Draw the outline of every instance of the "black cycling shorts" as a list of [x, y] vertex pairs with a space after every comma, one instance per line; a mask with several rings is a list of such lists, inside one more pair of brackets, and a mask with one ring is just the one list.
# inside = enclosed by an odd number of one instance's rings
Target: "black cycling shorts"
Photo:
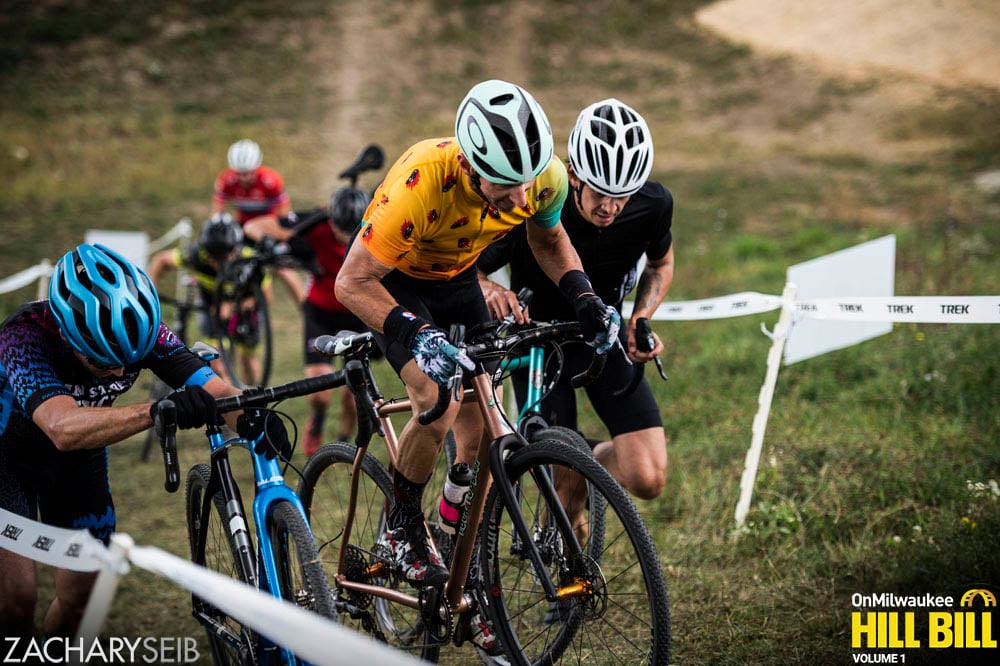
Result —
[[[608, 360], [602, 375], [584, 388], [598, 416], [607, 428], [612, 438], [619, 435], [655, 427], [662, 427], [661, 415], [650, 386], [645, 376], [632, 395], [617, 399], [613, 397], [615, 391], [627, 385], [637, 366], [627, 364], [620, 350], [615, 349]], [[568, 344], [563, 347], [565, 364], [557, 384], [542, 402], [541, 414], [549, 424], [578, 430], [576, 394], [570, 383], [573, 376], [585, 370], [591, 361], [593, 353], [590, 348], [581, 344]], [[515, 371], [512, 377], [519, 409], [523, 407], [527, 392], [527, 369]], [[626, 329], [623, 324], [620, 335], [624, 345]], [[548, 364], [551, 353], [547, 350], [546, 359]]]
[[[450, 280], [420, 280], [395, 269], [382, 279], [382, 284], [399, 304], [414, 314], [431, 322], [447, 334], [452, 324], [463, 324], [468, 332], [474, 327], [491, 319], [473, 266]], [[404, 365], [412, 359], [411, 351], [394, 342], [388, 349], [384, 335], [375, 332], [375, 340], [394, 369], [399, 373]], [[467, 387], [471, 385], [468, 373], [462, 378]]]
[[358, 333], [366, 331], [367, 327], [360, 319], [350, 312], [342, 311], [331, 311], [320, 308], [314, 304], [307, 301], [303, 304], [304, 327], [304, 361], [306, 365], [315, 364], [329, 364], [333, 361], [328, 357], [316, 351], [313, 345], [317, 337], [324, 335], [334, 335], [341, 331], [346, 330]]
[[92, 535], [107, 544], [116, 526], [116, 516], [108, 478], [108, 456], [106, 448], [66, 452], [47, 457], [46, 465], [29, 464], [18, 461], [6, 445], [0, 444], [0, 507], [18, 515], [53, 526], [72, 529], [88, 529]]

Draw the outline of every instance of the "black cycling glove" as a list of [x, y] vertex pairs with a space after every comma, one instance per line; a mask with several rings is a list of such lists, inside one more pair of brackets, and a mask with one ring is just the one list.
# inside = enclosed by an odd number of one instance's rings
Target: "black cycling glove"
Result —
[[280, 455], [283, 460], [291, 459], [292, 447], [283, 420], [278, 414], [258, 409], [250, 409], [245, 411], [237, 418], [237, 432], [243, 438], [249, 441], [253, 441], [260, 437], [256, 443], [254, 449], [256, 453], [264, 455], [269, 461]]
[[615, 309], [605, 305], [599, 297], [593, 294], [581, 294], [572, 302], [585, 339], [589, 342], [593, 343], [598, 354], [607, 353], [615, 343], [620, 329], [621, 321], [620, 315]]
[[[202, 427], [210, 423], [215, 424], [220, 423], [215, 398], [201, 386], [192, 385], [179, 388], [168, 395], [163, 399], [172, 401], [176, 407], [176, 420], [178, 429], [190, 429]], [[160, 401], [152, 403], [150, 410], [151, 419], [155, 416], [157, 406]]]

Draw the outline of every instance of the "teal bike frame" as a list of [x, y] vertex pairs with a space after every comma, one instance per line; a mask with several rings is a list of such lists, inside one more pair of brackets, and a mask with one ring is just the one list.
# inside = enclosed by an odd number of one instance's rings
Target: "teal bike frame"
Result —
[[528, 354], [520, 357], [509, 359], [503, 363], [502, 368], [504, 372], [511, 372], [525, 368], [528, 370], [527, 396], [524, 404], [518, 416], [518, 421], [523, 420], [528, 414], [541, 414], [541, 401], [543, 394], [545, 356], [544, 347], [531, 347]]

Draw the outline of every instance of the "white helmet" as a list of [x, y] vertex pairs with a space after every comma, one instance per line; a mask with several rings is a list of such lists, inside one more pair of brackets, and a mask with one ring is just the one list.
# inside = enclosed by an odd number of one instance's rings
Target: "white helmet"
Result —
[[262, 162], [262, 153], [258, 144], [251, 140], [247, 139], [243, 139], [232, 144], [228, 151], [228, 163], [232, 169], [243, 172], [252, 171], [258, 168]]
[[460, 104], [456, 118], [455, 134], [461, 150], [481, 177], [493, 183], [503, 185], [515, 185], [531, 181], [547, 168], [553, 155], [553, 142], [551, 129], [544, 112], [532, 95], [518, 85], [499, 80], [488, 80], [475, 85]]
[[575, 175], [592, 188], [605, 196], [620, 197], [631, 195], [638, 191], [650, 176], [653, 160], [653, 146], [651, 134], [645, 120], [633, 109], [615, 98], [609, 98], [592, 104], [581, 111], [568, 140], [569, 161]]

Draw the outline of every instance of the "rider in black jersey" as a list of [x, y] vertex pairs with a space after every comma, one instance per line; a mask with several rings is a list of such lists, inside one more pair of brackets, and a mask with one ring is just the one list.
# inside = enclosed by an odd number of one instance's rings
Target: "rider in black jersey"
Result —
[[[561, 220], [599, 297], [620, 311], [625, 297], [638, 284], [634, 311], [622, 338], [632, 362], [645, 362], [660, 354], [664, 348], [658, 338], [652, 352], [638, 351], [635, 339], [636, 319], [650, 317], [664, 298], [672, 280], [674, 266], [671, 227], [673, 204], [671, 193], [659, 183], [647, 180], [652, 166], [652, 140], [645, 122], [633, 109], [613, 98], [592, 104], [581, 112], [569, 141], [570, 204], [563, 206]], [[619, 482], [636, 496], [646, 499], [657, 498], [664, 486], [667, 465], [666, 440], [659, 409], [645, 378], [629, 398], [614, 400], [613, 391], [627, 384], [634, 371], [619, 352], [611, 354], [603, 375], [585, 388], [596, 412], [609, 431], [611, 440], [595, 444], [595, 454]], [[529, 314], [537, 320], [573, 320], [573, 308], [540, 269], [529, 249], [523, 231], [519, 228], [481, 254], [478, 265], [481, 286], [492, 313], [499, 318], [513, 312], [520, 319], [515, 292], [526, 286], [534, 291]], [[577, 429], [576, 395], [568, 380], [590, 364], [590, 354], [569, 347], [560, 381], [542, 403], [542, 414], [550, 424]], [[507, 263], [511, 269], [511, 291], [489, 280], [486, 276]], [[523, 405], [527, 382], [526, 372], [515, 373], [514, 384], [519, 403]], [[637, 263], [644, 254], [647, 262], [637, 277]]]

